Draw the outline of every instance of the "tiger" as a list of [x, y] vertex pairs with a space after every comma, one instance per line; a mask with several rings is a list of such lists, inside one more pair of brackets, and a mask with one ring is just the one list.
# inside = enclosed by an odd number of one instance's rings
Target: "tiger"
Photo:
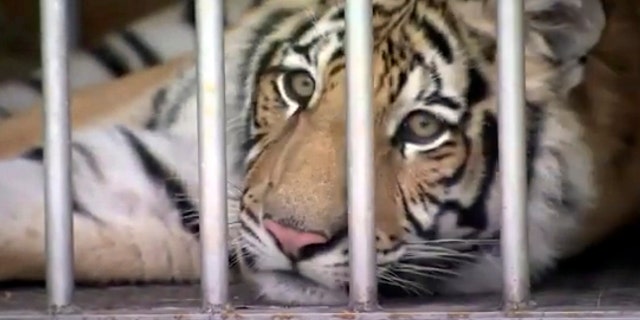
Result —
[[[165, 63], [169, 60], [194, 51], [196, 35], [195, 22], [195, 0], [181, 0], [176, 3], [134, 20], [123, 28], [109, 33], [94, 46], [87, 48], [79, 48], [71, 52], [69, 59], [69, 84], [72, 90], [83, 88], [121, 78], [135, 72]], [[0, 82], [0, 116], [7, 118], [15, 113], [26, 109], [42, 99], [42, 74], [40, 69], [24, 77], [12, 78]], [[236, 23], [242, 13], [260, 4], [261, 0], [224, 0], [224, 25], [230, 25]]]
[[[375, 185], [375, 232], [376, 270], [380, 296], [430, 296], [496, 292], [502, 289], [502, 263], [499, 242], [502, 225], [499, 153], [496, 0], [372, 0], [372, 60]], [[225, 30], [226, 151], [230, 264], [257, 297], [278, 305], [341, 305], [349, 298], [349, 256], [346, 193], [346, 132], [345, 2], [338, 0], [268, 0], [242, 16], [242, 23]], [[627, 57], [639, 56], [621, 50], [630, 46], [597, 46], [616, 42], [604, 36], [639, 30], [608, 23], [606, 9], [599, 0], [526, 0], [524, 14], [527, 218], [530, 278], [537, 283], [564, 258], [575, 255], [635, 218], [640, 180], [637, 119], [640, 115], [632, 102], [640, 101], [629, 92], [610, 98], [621, 80], [601, 66], [600, 51]], [[198, 281], [200, 273], [197, 108], [197, 69], [193, 61], [168, 73], [150, 95], [119, 107], [118, 115], [74, 123], [72, 144], [72, 193], [75, 280], [87, 284]], [[36, 146], [0, 161], [0, 219], [0, 280], [43, 280], [45, 267], [44, 244], [43, 148]], [[612, 0], [620, 13], [636, 7], [633, 1]], [[100, 103], [114, 91], [105, 90], [86, 103]], [[638, 70], [623, 79], [638, 79]]]

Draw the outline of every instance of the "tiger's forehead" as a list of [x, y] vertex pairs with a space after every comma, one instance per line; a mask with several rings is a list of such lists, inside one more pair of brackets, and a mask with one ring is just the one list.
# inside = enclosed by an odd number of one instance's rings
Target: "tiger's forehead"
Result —
[[[438, 0], [386, 0], [382, 1], [374, 1], [372, 9], [373, 13], [373, 30], [374, 42], [379, 43], [381, 38], [390, 36], [393, 32], [388, 33], [389, 29], [395, 29], [404, 34], [395, 38], [397, 44], [401, 39], [407, 44], [425, 47], [416, 49], [427, 55], [437, 52], [441, 58], [451, 63], [462, 47], [460, 28], [454, 14], [450, 11], [446, 1]], [[345, 5], [344, 1], [333, 1], [330, 5], [318, 6], [298, 12], [292, 20], [296, 20], [287, 35], [278, 41], [281, 47], [273, 62], [299, 66], [301, 62], [320, 68], [332, 60], [327, 57], [336, 56], [337, 51], [343, 51], [346, 38], [346, 24]], [[424, 37], [423, 41], [416, 41], [419, 37]]]
[[283, 57], [281, 63], [286, 67], [294, 68], [299, 67], [306, 69], [312, 68], [321, 70], [329, 63], [336, 54], [343, 50], [346, 25], [344, 17], [344, 8], [340, 5], [335, 5], [319, 16], [311, 12], [304, 12], [308, 16], [308, 20], [303, 22], [299, 29], [294, 33], [290, 39], [283, 44]]

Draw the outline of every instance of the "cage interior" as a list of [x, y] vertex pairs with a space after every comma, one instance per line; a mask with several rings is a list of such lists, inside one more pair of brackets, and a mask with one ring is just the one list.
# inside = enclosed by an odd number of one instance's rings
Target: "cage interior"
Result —
[[[541, 311], [575, 312], [574, 315], [613, 311], [622, 313], [626, 311], [634, 312], [640, 310], [640, 279], [636, 272], [640, 266], [640, 257], [635, 246], [629, 245], [640, 241], [640, 221], [602, 243], [573, 258], [562, 262], [559, 268], [551, 273], [534, 286], [532, 293], [532, 299], [535, 304], [534, 310]], [[107, 315], [114, 314], [155, 314], [160, 312], [173, 315], [199, 311], [201, 304], [201, 292], [199, 284], [143, 284], [137, 285], [98, 286], [77, 286], [73, 305], [83, 312]], [[381, 301], [383, 308], [397, 307], [397, 310], [409, 310], [418, 305], [434, 312], [446, 312], [452, 314], [475, 312], [500, 311], [502, 306], [502, 294], [471, 296], [435, 296], [427, 300], [394, 299]], [[0, 286], [0, 318], [11, 319], [44, 315], [47, 309], [46, 287], [41, 283], [5, 283]], [[256, 299], [250, 287], [237, 282], [231, 285], [231, 302], [239, 311], [250, 310], [254, 306], [269, 306]]]

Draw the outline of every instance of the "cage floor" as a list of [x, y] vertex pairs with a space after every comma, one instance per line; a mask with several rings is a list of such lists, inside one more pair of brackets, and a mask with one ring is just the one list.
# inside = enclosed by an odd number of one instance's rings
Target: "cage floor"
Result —
[[[441, 297], [418, 301], [382, 301], [382, 311], [357, 318], [362, 319], [481, 319], [519, 318], [538, 319], [542, 318], [565, 319], [585, 318], [626, 319], [640, 319], [640, 257], [634, 244], [640, 240], [640, 222], [621, 234], [590, 250], [585, 254], [564, 262], [558, 270], [532, 290], [534, 307], [514, 314], [502, 314], [501, 295], [484, 295], [449, 298]], [[200, 290], [198, 285], [142, 285], [138, 286], [97, 287], [78, 287], [75, 292], [74, 307], [63, 319], [148, 319], [152, 318], [179, 319], [210, 319], [208, 315], [200, 310]], [[296, 319], [296, 312], [305, 312], [305, 319], [356, 319], [355, 315], [342, 309], [316, 308], [298, 308], [274, 309], [253, 300], [249, 289], [239, 283], [231, 286], [231, 302], [236, 308], [213, 318], [228, 319]], [[46, 318], [46, 293], [44, 287], [34, 286], [7, 287], [0, 284], [0, 319], [31, 319]]]
[[[201, 313], [199, 296], [200, 292], [198, 285], [154, 285], [99, 288], [78, 288], [75, 295], [74, 309], [63, 318], [96, 319], [128, 318], [132, 319], [163, 318], [191, 319], [206, 318], [206, 314]], [[625, 285], [605, 286], [593, 285], [592, 279], [583, 279], [573, 286], [560, 286], [536, 290], [532, 296], [536, 307], [510, 316], [517, 315], [521, 318], [538, 318], [543, 316], [551, 318], [573, 318], [640, 319], [640, 281], [635, 276], [632, 283], [624, 280]], [[382, 307], [387, 314], [370, 315], [366, 318], [421, 319], [462, 318], [488, 318], [495, 319], [502, 316], [500, 295], [483, 295], [477, 296], [457, 297], [453, 299], [438, 298], [428, 301], [395, 301], [383, 302]], [[222, 318], [239, 319], [263, 318], [279, 319], [265, 312], [279, 312], [280, 319], [295, 319], [292, 315], [297, 312], [311, 313], [313, 319], [334, 318], [340, 314], [349, 319], [346, 309], [312, 308], [290, 308], [277, 311], [267, 306], [262, 306], [250, 299], [245, 288], [236, 284], [232, 289], [232, 302], [237, 308]], [[0, 296], [0, 319], [33, 319], [46, 318], [46, 296], [44, 288], [22, 288], [3, 291]]]

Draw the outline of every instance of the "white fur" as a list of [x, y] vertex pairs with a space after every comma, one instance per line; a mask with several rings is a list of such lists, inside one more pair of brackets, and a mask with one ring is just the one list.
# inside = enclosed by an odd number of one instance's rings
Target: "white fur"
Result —
[[[194, 237], [183, 230], [179, 222], [179, 213], [174, 210], [162, 190], [147, 179], [138, 159], [127, 146], [123, 136], [113, 127], [76, 134], [75, 141], [91, 152], [99, 169], [99, 173], [94, 172], [84, 155], [78, 152], [73, 152], [73, 184], [79, 200], [91, 216], [74, 213], [75, 265], [77, 278], [82, 281], [133, 280], [155, 280], [171, 278], [183, 280], [196, 279], [199, 270], [198, 257], [198, 246]], [[29, 160], [17, 159], [0, 162], [0, 170], [4, 179], [0, 184], [1, 195], [0, 214], [3, 221], [0, 232], [0, 279], [42, 279], [44, 269], [43, 168], [40, 163]], [[183, 180], [190, 196], [197, 197], [197, 178], [196, 145], [194, 141], [168, 135], [153, 134], [148, 132], [137, 132], [138, 137], [145, 143], [153, 147], [153, 153], [163, 158], [167, 166], [176, 172], [176, 176]]]

